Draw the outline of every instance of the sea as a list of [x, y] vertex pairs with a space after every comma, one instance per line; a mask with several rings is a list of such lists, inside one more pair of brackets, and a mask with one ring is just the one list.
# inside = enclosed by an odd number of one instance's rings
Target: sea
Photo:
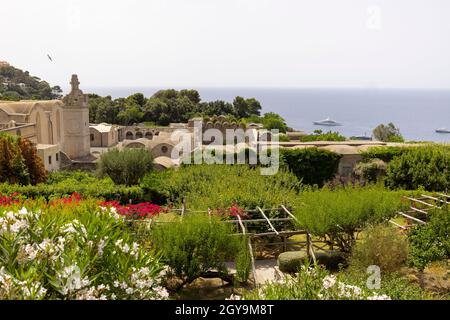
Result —
[[[337, 131], [347, 137], [356, 136], [371, 136], [374, 128], [379, 124], [392, 122], [399, 128], [401, 133], [407, 140], [418, 141], [450, 142], [450, 134], [435, 133], [435, 129], [442, 128], [450, 129], [450, 90], [382, 89], [314, 89], [292, 88], [216, 88], [195, 88], [189, 88], [198, 90], [203, 101], [223, 100], [231, 102], [237, 96], [248, 98], [255, 98], [261, 102], [263, 113], [270, 112], [275, 112], [281, 115], [289, 126], [297, 130], [312, 132], [317, 129]], [[142, 92], [147, 98], [158, 90], [166, 88], [142, 87], [91, 87], [84, 88], [84, 92], [94, 93], [104, 96], [109, 95], [114, 98], [125, 97], [137, 92]], [[323, 127], [312, 124], [315, 121], [323, 120], [327, 118], [339, 122], [342, 126], [330, 127]]]

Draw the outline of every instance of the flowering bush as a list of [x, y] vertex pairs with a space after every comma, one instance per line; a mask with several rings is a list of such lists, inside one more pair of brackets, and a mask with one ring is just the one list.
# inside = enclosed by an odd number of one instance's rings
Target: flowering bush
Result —
[[157, 205], [146, 202], [135, 204], [125, 205], [121, 205], [116, 201], [108, 201], [106, 202], [101, 202], [99, 206], [106, 207], [115, 208], [118, 213], [127, 217], [135, 219], [142, 219], [152, 217], [159, 214], [164, 211], [163, 208]]
[[95, 200], [83, 200], [76, 206], [63, 207], [57, 206], [43, 206], [41, 210], [36, 208], [40, 203], [27, 202], [28, 206], [20, 209], [0, 208], [0, 299], [160, 299], [167, 298], [167, 292], [161, 285], [161, 278], [163, 274], [163, 267], [158, 257], [138, 243], [134, 242], [131, 232], [126, 225], [122, 216], [112, 207], [99, 207]]
[[19, 194], [15, 192], [15, 193], [12, 194], [8, 196], [9, 195], [4, 195], [0, 193], [0, 206], [8, 206], [19, 203], [20, 199], [20, 198]]
[[[403, 299], [423, 299], [423, 293], [419, 288], [407, 283], [407, 282], [397, 275], [382, 277], [380, 289], [369, 289], [366, 284], [367, 274], [352, 275], [347, 273], [341, 273], [334, 276], [324, 269], [316, 265], [311, 266], [306, 262], [295, 277], [288, 276], [276, 282], [267, 283], [258, 289], [244, 294], [243, 299], [259, 299], [276, 300], [280, 299], [303, 300], [380, 300]], [[239, 298], [234, 295], [233, 299]]]

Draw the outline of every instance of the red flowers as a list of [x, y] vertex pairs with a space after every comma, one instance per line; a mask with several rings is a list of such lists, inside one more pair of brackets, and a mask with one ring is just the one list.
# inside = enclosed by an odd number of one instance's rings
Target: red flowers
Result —
[[124, 205], [120, 205], [120, 203], [116, 201], [107, 201], [105, 202], [101, 202], [99, 206], [106, 207], [112, 207], [116, 208], [117, 212], [122, 215], [127, 216], [131, 218], [137, 219], [141, 219], [145, 218], [152, 217], [159, 214], [163, 211], [163, 208], [157, 205], [148, 202], [144, 202], [136, 204]]
[[19, 202], [19, 195], [16, 191], [9, 196], [5, 196], [7, 195], [0, 194], [0, 206], [7, 206], [15, 204]]
[[229, 208], [229, 215], [233, 217], [237, 217], [238, 215], [242, 218], [246, 216], [246, 213], [244, 209], [239, 207], [235, 204]]
[[239, 207], [237, 204], [233, 204], [230, 208], [220, 208], [213, 211], [210, 211], [226, 219], [231, 219], [229, 218], [235, 219], [238, 215], [243, 219], [249, 218], [248, 217], [248, 215], [244, 208]]
[[51, 206], [64, 205], [77, 204], [79, 203], [81, 199], [81, 195], [76, 192], [72, 192], [71, 196], [63, 198], [57, 199], [55, 199], [49, 202], [50, 207]]

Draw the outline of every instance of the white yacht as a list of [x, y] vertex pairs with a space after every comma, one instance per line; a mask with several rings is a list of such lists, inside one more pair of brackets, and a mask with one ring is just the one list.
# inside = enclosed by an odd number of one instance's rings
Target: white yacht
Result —
[[437, 134], [438, 133], [450, 133], [450, 130], [448, 129], [442, 128], [437, 129], [435, 130]]
[[313, 121], [314, 125], [329, 126], [341, 126], [342, 124], [330, 119], [331, 118], [326, 118], [326, 119], [318, 121]]

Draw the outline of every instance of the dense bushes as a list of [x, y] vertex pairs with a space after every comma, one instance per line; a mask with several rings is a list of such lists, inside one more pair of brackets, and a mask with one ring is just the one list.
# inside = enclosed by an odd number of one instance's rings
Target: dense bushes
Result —
[[0, 184], [0, 194], [9, 195], [16, 192], [27, 198], [40, 198], [51, 199], [57, 197], [69, 196], [75, 192], [86, 198], [89, 197], [102, 198], [106, 200], [116, 200], [124, 203], [128, 203], [130, 199], [134, 202], [139, 201], [147, 201], [152, 200], [149, 196], [144, 194], [143, 190], [138, 186], [127, 187], [122, 185], [115, 185], [111, 179], [107, 178], [100, 179], [90, 174], [82, 172], [55, 172], [50, 174], [47, 183], [41, 183], [34, 186], [30, 185], [24, 186], [6, 183]]
[[342, 251], [350, 251], [351, 248], [355, 241], [355, 232], [359, 229], [371, 223], [379, 222], [395, 214], [399, 209], [401, 205], [401, 197], [399, 193], [386, 190], [380, 186], [358, 187], [350, 187], [338, 188], [332, 191], [327, 188], [314, 191], [303, 191], [294, 209], [294, 212], [297, 218], [299, 227], [306, 229], [313, 234], [319, 236], [324, 237], [331, 242], [337, 244]]
[[[161, 252], [164, 260], [169, 266], [171, 270], [175, 275], [183, 280], [183, 284], [190, 282], [212, 270], [217, 270], [220, 275], [227, 276], [228, 272], [225, 262], [234, 259], [241, 249], [245, 250], [238, 237], [229, 236], [233, 232], [231, 224], [224, 223], [214, 216], [210, 217], [202, 214], [187, 214], [182, 219], [178, 219], [169, 223], [161, 223], [154, 226], [151, 233], [151, 240], [156, 249]], [[249, 274], [240, 272], [241, 275]]]
[[393, 158], [398, 156], [408, 151], [411, 147], [388, 146], [383, 146], [379, 147], [372, 147], [367, 150], [368, 151], [361, 152], [361, 156], [362, 156], [364, 162], [366, 162], [375, 159], [379, 159], [385, 162], [390, 162]]
[[323, 186], [327, 181], [333, 178], [336, 173], [341, 156], [339, 154], [325, 150], [320, 149], [313, 147], [314, 148], [296, 149], [290, 149], [284, 148], [280, 150], [281, 163], [285, 165], [291, 171], [301, 180], [303, 184]]
[[34, 184], [45, 181], [46, 177], [46, 173], [43, 162], [38, 156], [35, 149], [29, 140], [18, 138], [4, 134], [0, 134], [0, 182], [16, 183], [21, 185]]
[[374, 159], [367, 162], [361, 162], [356, 165], [353, 172], [354, 175], [361, 180], [371, 183], [375, 183], [381, 180], [385, 176], [386, 172], [386, 167], [387, 167], [385, 162], [379, 159]]
[[365, 230], [363, 239], [355, 245], [350, 261], [350, 265], [353, 267], [364, 271], [368, 267], [371, 265], [376, 265], [380, 268], [382, 272], [389, 272], [398, 271], [407, 259], [408, 251], [408, 245], [406, 237], [393, 227], [388, 225], [380, 224], [381, 225], [372, 226]]
[[228, 208], [235, 203], [241, 208], [253, 209], [257, 206], [268, 208], [278, 207], [282, 204], [290, 204], [297, 196], [300, 188], [300, 184], [296, 177], [292, 174], [282, 171], [272, 176], [262, 176], [258, 168], [250, 168], [245, 165], [194, 165], [179, 168], [178, 170], [168, 170], [164, 172], [151, 174], [144, 178], [142, 185], [146, 192], [150, 194], [159, 193], [159, 197], [166, 197], [170, 203], [180, 206], [184, 197], [188, 208], [205, 210], [207, 209]]
[[132, 233], [123, 219], [112, 209], [99, 207], [95, 200], [69, 202], [59, 201], [48, 204], [42, 201], [26, 201], [23, 208], [19, 207], [0, 208], [0, 299], [161, 299], [167, 297], [167, 291], [160, 286], [162, 265], [157, 257], [140, 243], [134, 242]]
[[334, 132], [330, 131], [324, 133], [322, 130], [315, 130], [313, 134], [304, 135], [300, 137], [300, 141], [304, 142], [319, 141], [344, 141], [347, 139], [338, 132]]
[[366, 272], [360, 273], [355, 273], [341, 272], [336, 275], [332, 275], [322, 268], [315, 266], [309, 266], [307, 261], [301, 268], [298, 273], [294, 278], [286, 277], [280, 281], [276, 282], [267, 283], [258, 289], [245, 293], [243, 298], [250, 300], [256, 299], [273, 300], [386, 300], [421, 299], [426, 298], [425, 294], [418, 286], [408, 283], [408, 281], [397, 274], [383, 274], [381, 280], [381, 288], [377, 289], [369, 289], [366, 284], [367, 276]]
[[450, 148], [445, 146], [425, 146], [411, 149], [392, 160], [388, 166], [386, 176], [386, 186], [393, 188], [399, 188], [411, 190], [421, 188], [430, 191], [444, 191], [449, 189], [450, 185]]
[[428, 263], [435, 261], [447, 259], [450, 255], [450, 210], [447, 206], [446, 208], [438, 209], [428, 213], [430, 218], [426, 225], [419, 225], [413, 228], [409, 233], [410, 251], [409, 260], [412, 265], [420, 269], [424, 269]]
[[113, 149], [101, 155], [98, 165], [99, 174], [103, 176], [106, 175], [110, 177], [116, 184], [135, 185], [148, 173], [152, 170], [153, 164], [153, 156], [149, 150], [139, 148], [137, 149], [122, 149], [124, 150]]

